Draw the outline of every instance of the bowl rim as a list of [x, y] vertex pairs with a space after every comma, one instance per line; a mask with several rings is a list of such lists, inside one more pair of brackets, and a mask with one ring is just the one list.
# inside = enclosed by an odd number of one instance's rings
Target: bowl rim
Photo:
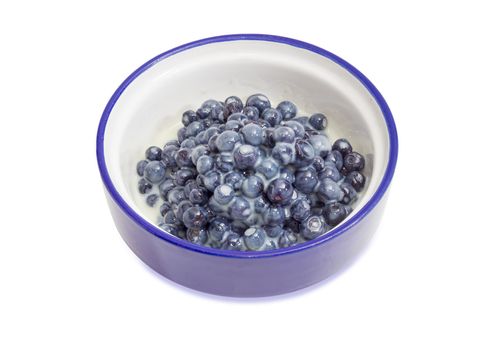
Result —
[[[145, 230], [155, 236], [175, 245], [195, 252], [227, 258], [262, 258], [280, 256], [306, 250], [325, 243], [346, 232], [357, 224], [371, 212], [385, 194], [394, 174], [398, 155], [398, 139], [396, 127], [392, 114], [384, 98], [370, 80], [351, 64], [334, 54], [317, 46], [298, 40], [286, 37], [266, 34], [230, 34], [205, 38], [182, 45], [157, 55], [139, 67], [123, 81], [110, 98], [102, 114], [98, 128], [96, 142], [96, 152], [98, 165], [102, 180], [111, 197], [124, 213]], [[252, 251], [232, 251], [200, 246], [177, 237], [162, 230], [145, 219], [129, 206], [116, 189], [110, 177], [106, 166], [104, 150], [104, 136], [110, 113], [123, 92], [137, 77], [163, 59], [193, 48], [205, 45], [231, 41], [264, 41], [284, 44], [307, 50], [327, 58], [345, 69], [360, 81], [372, 96], [379, 107], [386, 123], [389, 139], [389, 150], [388, 163], [379, 186], [370, 199], [358, 212], [343, 223], [317, 238], [291, 247], [258, 252]]]

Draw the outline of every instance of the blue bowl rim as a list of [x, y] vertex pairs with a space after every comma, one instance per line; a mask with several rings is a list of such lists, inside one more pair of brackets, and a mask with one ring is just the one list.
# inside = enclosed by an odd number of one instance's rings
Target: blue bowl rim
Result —
[[[322, 244], [344, 233], [360, 222], [380, 201], [388, 188], [394, 174], [398, 155], [398, 139], [396, 127], [392, 114], [384, 98], [370, 80], [352, 65], [336, 55], [319, 47], [302, 41], [286, 37], [266, 34], [229, 34], [197, 40], [177, 47], [160, 54], [151, 59], [142, 65], [126, 78], [116, 90], [108, 102], [102, 114], [98, 129], [96, 143], [97, 162], [103, 182], [114, 201], [118, 204], [122, 211], [144, 229], [150, 233], [168, 242], [183, 248], [200, 253], [222, 257], [233, 258], [262, 258], [279, 256], [302, 251]], [[216, 43], [242, 40], [251, 41], [265, 41], [279, 43], [310, 51], [325, 57], [344, 68], [359, 80], [374, 98], [381, 110], [386, 123], [390, 141], [389, 160], [382, 181], [370, 200], [354, 215], [342, 224], [329, 231], [324, 235], [310, 241], [302, 243], [292, 247], [259, 252], [245, 251], [230, 251], [200, 246], [174, 236], [153, 225], [138, 214], [128, 205], [115, 188], [108, 173], [104, 156], [104, 135], [109, 116], [116, 102], [126, 88], [141, 74], [162, 60], [179, 53], [196, 47]]]

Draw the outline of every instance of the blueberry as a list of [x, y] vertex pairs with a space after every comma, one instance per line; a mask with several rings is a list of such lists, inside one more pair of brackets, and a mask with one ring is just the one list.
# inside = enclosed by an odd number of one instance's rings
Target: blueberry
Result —
[[234, 168], [234, 158], [231, 152], [222, 152], [221, 154], [217, 156], [216, 161], [217, 168], [224, 173], [231, 172]]
[[200, 131], [195, 137], [195, 141], [197, 145], [204, 144], [206, 144], [208, 140], [205, 140], [205, 131]]
[[344, 193], [336, 182], [329, 178], [326, 178], [321, 181], [319, 186], [317, 192], [318, 197], [325, 203], [333, 201], [340, 201], [343, 199]]
[[365, 160], [363, 156], [360, 154], [356, 152], [352, 152], [344, 156], [343, 165], [344, 167], [347, 172], [358, 171], [362, 170], [363, 169], [365, 164]]
[[285, 167], [280, 170], [279, 178], [284, 179], [288, 181], [293, 184], [295, 181], [295, 177], [294, 172], [290, 169]]
[[272, 150], [272, 157], [278, 161], [282, 164], [286, 165], [294, 162], [295, 158], [295, 149], [293, 145], [292, 144], [284, 143], [277, 143]]
[[175, 173], [175, 178], [174, 182], [175, 182], [177, 186], [184, 186], [187, 181], [193, 179], [195, 179], [197, 175], [197, 172], [192, 168], [185, 167], [180, 169]]
[[156, 194], [151, 194], [147, 196], [146, 201], [147, 205], [150, 205], [148, 206], [153, 207], [156, 203], [158, 200], [159, 196]]
[[345, 156], [349, 153], [352, 152], [352, 147], [348, 140], [343, 138], [339, 139], [337, 139], [334, 143], [332, 147], [333, 150], [337, 150], [344, 156]]
[[229, 234], [228, 235], [224, 242], [221, 246], [222, 249], [231, 250], [243, 250], [244, 246], [243, 240], [241, 236], [238, 234], [233, 232]]
[[340, 203], [336, 202], [334, 203], [327, 204], [323, 210], [323, 215], [327, 224], [333, 227], [338, 225], [347, 216], [347, 212], [344, 205]]
[[138, 183], [138, 189], [141, 194], [144, 194], [149, 192], [152, 188], [152, 184], [148, 182], [145, 178], [141, 178]]
[[196, 112], [195, 112], [191, 110], [188, 110], [184, 112], [182, 116], [182, 122], [185, 127], [189, 125], [191, 123], [198, 120], [198, 116], [197, 116]]
[[196, 142], [195, 142], [194, 138], [186, 138], [181, 144], [181, 148], [186, 148], [191, 149], [195, 147], [196, 146]]
[[264, 142], [265, 138], [265, 134], [264, 129], [262, 129], [259, 125], [251, 123], [243, 127], [240, 132], [244, 137], [245, 141], [245, 143], [247, 143], [254, 146], [258, 146], [262, 144]]
[[165, 143], [164, 147], [171, 146], [175, 146], [176, 148], [180, 148], [180, 144], [178, 140], [174, 139], [175, 140], [171, 140]]
[[317, 156], [313, 159], [312, 166], [317, 172], [318, 173], [322, 171], [325, 167], [325, 161], [322, 157], [318, 156]]
[[235, 144], [240, 141], [240, 138], [237, 132], [227, 130], [219, 134], [219, 135], [216, 141], [216, 145], [219, 151], [223, 152], [224, 151], [232, 151], [234, 147]]
[[164, 147], [162, 154], [162, 160], [168, 168], [169, 167], [173, 167], [177, 166], [175, 158], [176, 154], [179, 149], [177, 146], [173, 145], [168, 145]]
[[303, 238], [307, 240], [311, 240], [320, 236], [327, 232], [327, 225], [323, 216], [310, 215], [308, 218], [301, 222], [300, 227], [300, 233], [303, 237]]
[[157, 184], [159, 183], [164, 179], [166, 171], [166, 168], [164, 163], [159, 161], [152, 161], [147, 164], [147, 165], [144, 170], [145, 179], [149, 181], [149, 182], [153, 184]]
[[175, 205], [175, 209], [174, 211], [175, 215], [179, 220], [183, 220], [183, 215], [185, 211], [193, 206], [192, 202], [191, 202], [188, 200], [182, 200], [182, 201], [177, 204], [179, 205]]
[[193, 189], [197, 189], [201, 187], [200, 186], [194, 179], [191, 179], [187, 180], [184, 186], [184, 188], [185, 196], [188, 197], [190, 193]]
[[257, 121], [258, 120], [260, 116], [260, 112], [259, 111], [256, 107], [252, 106], [246, 106], [243, 110], [243, 114], [246, 115], [249, 120]]
[[187, 240], [195, 244], [202, 245], [206, 243], [208, 239], [208, 235], [207, 230], [203, 229], [204, 228], [198, 229], [188, 228], [186, 234], [186, 236]]
[[225, 108], [227, 112], [227, 115], [230, 115], [234, 113], [238, 113], [242, 111], [243, 107], [243, 103], [241, 99], [239, 97], [235, 96], [229, 96], [225, 101]]
[[262, 161], [260, 165], [256, 168], [257, 172], [261, 173], [262, 174], [268, 179], [270, 179], [277, 175], [279, 170], [277, 164], [274, 160], [270, 159], [264, 159], [266, 160]]
[[342, 176], [334, 164], [334, 163], [329, 162], [325, 162], [325, 166], [324, 169], [319, 172], [318, 175], [321, 181], [322, 180], [326, 178], [329, 178], [336, 182], [340, 181], [342, 178]]
[[207, 190], [203, 188], [199, 187], [200, 188], [194, 188], [189, 194], [189, 200], [194, 204], [202, 205], [207, 203], [209, 198], [209, 196]]
[[255, 213], [259, 214], [263, 214], [269, 207], [268, 199], [263, 195], [261, 195], [255, 199], [254, 202], [254, 209]]
[[230, 231], [231, 227], [230, 223], [226, 218], [220, 217], [216, 217], [209, 225], [208, 231], [210, 239], [217, 242], [221, 242], [226, 232]]
[[263, 119], [267, 122], [272, 126], [274, 126], [279, 125], [282, 120], [282, 114], [277, 110], [272, 108], [268, 108], [262, 111], [261, 118]]
[[180, 220], [177, 218], [172, 210], [169, 210], [164, 216], [164, 220], [165, 224], [173, 225], [177, 225], [180, 224]]
[[224, 183], [227, 184], [231, 185], [235, 190], [239, 190], [241, 187], [245, 177], [243, 175], [236, 171], [232, 171], [227, 174], [226, 175], [224, 179]]
[[317, 130], [322, 130], [326, 129], [328, 124], [326, 116], [320, 113], [315, 113], [317, 114], [313, 114], [309, 119], [309, 122], [312, 127]]
[[219, 134], [220, 132], [217, 126], [212, 126], [205, 130], [204, 139], [205, 137], [205, 144], [208, 144], [208, 142], [212, 136]]
[[311, 209], [310, 205], [306, 199], [300, 199], [295, 201], [292, 205], [290, 209], [291, 211], [292, 218], [298, 221], [302, 221], [306, 219], [310, 214], [310, 209]]
[[294, 233], [294, 232], [288, 229], [286, 229], [286, 231], [285, 229], [280, 237], [279, 236], [278, 243], [279, 247], [284, 248], [290, 247], [294, 245], [297, 241], [297, 237]]
[[169, 203], [170, 201], [170, 204], [177, 205], [182, 201], [186, 199], [187, 198], [184, 192], [184, 191], [183, 187], [177, 186], [169, 191], [167, 197]]
[[305, 168], [307, 169], [298, 170], [295, 174], [295, 180], [294, 184], [295, 188], [304, 193], [308, 194], [313, 192], [318, 182], [318, 177], [316, 171], [312, 168]]
[[181, 127], [177, 132], [177, 136], [178, 142], [182, 142], [187, 138], [186, 133], [186, 127]]
[[293, 143], [293, 142], [295, 138], [295, 134], [294, 130], [289, 127], [285, 126], [278, 126], [273, 132], [273, 139], [276, 143], [278, 142]]
[[222, 115], [224, 111], [224, 107], [221, 102], [214, 100], [211, 99], [204, 102], [199, 110], [197, 110], [197, 114], [201, 113], [200, 114], [200, 118], [204, 119], [208, 118], [212, 120], [218, 120], [221, 113]]
[[296, 137], [301, 138], [303, 138], [305, 134], [305, 130], [302, 124], [297, 121], [293, 120], [289, 120], [284, 123], [284, 125], [290, 128], [294, 131]]
[[202, 145], [199, 145], [192, 149], [191, 157], [193, 164], [196, 165], [197, 163], [197, 161], [201, 156], [209, 154], [209, 151], [206, 146]]
[[341, 170], [343, 166], [343, 157], [340, 151], [331, 149], [333, 150], [327, 154], [325, 158], [325, 162], [330, 162], [334, 164], [338, 170]]
[[358, 197], [357, 192], [353, 186], [349, 183], [345, 182], [339, 185], [344, 194], [343, 198], [341, 202], [344, 204], [351, 204], [356, 201]]
[[274, 226], [277, 225], [283, 225], [283, 224], [285, 220], [285, 213], [284, 208], [280, 207], [273, 206], [268, 208], [267, 208], [263, 214], [263, 218], [266, 225]]
[[166, 179], [159, 185], [160, 195], [163, 200], [166, 200], [169, 192], [170, 191], [174, 188], [176, 187], [172, 179]]
[[279, 236], [283, 233], [284, 230], [283, 230], [282, 226], [277, 225], [275, 226], [265, 226], [264, 228], [268, 237], [275, 238]]
[[357, 171], [352, 171], [346, 176], [345, 181], [347, 183], [351, 184], [353, 187], [357, 192], [361, 192], [363, 189], [365, 185], [366, 180], [364, 175], [361, 173]]
[[241, 145], [234, 150], [233, 157], [235, 166], [239, 169], [244, 169], [253, 168], [257, 161], [257, 154], [256, 150], [253, 146], [249, 145]]
[[244, 241], [247, 248], [249, 250], [257, 251], [260, 250], [265, 243], [266, 239], [266, 233], [264, 229], [259, 227], [251, 227], [244, 232]]
[[233, 188], [229, 185], [228, 184], [224, 184], [215, 188], [214, 193], [214, 197], [217, 202], [222, 205], [225, 205], [231, 202], [235, 196], [235, 192]]
[[208, 190], [212, 192], [214, 191], [216, 187], [220, 185], [221, 179], [220, 173], [219, 172], [215, 170], [211, 170], [203, 176], [203, 183]]
[[251, 198], [255, 198], [257, 197], [263, 192], [264, 186], [263, 180], [258, 177], [259, 176], [251, 175], [244, 180], [242, 184], [242, 192], [246, 197]]
[[248, 118], [245, 114], [241, 113], [233, 113], [235, 114], [231, 114], [227, 119], [227, 123], [226, 124], [230, 121], [234, 121], [239, 122], [246, 120], [248, 120]]
[[146, 160], [142, 160], [138, 162], [136, 168], [137, 173], [139, 176], [143, 176], [145, 168], [148, 163], [148, 161]]
[[268, 198], [271, 202], [275, 204], [279, 204], [283, 205], [289, 203], [292, 197], [293, 193], [293, 186], [287, 180], [278, 178], [274, 180], [268, 185], [266, 193]]
[[151, 160], [149, 161], [161, 160], [162, 152], [162, 151], [159, 147], [155, 146], [151, 146], [145, 151], [145, 155], [146, 159]]
[[246, 106], [252, 106], [258, 109], [259, 113], [262, 114], [264, 110], [271, 107], [271, 104], [269, 100], [265, 95], [261, 94], [256, 94], [249, 96], [246, 102]]
[[214, 168], [214, 162], [213, 158], [208, 155], [202, 155], [202, 156], [198, 158], [196, 166], [197, 171], [201, 174], [205, 174], [206, 173]]
[[240, 121], [234, 120], [229, 120], [225, 125], [225, 130], [229, 130], [237, 132], [239, 132], [243, 125]]
[[191, 154], [192, 150], [188, 148], [180, 148], [175, 154], [175, 160], [178, 167], [192, 167], [193, 163], [191, 159]]
[[289, 101], [283, 101], [278, 104], [277, 109], [282, 114], [283, 120], [289, 120], [295, 117], [297, 112], [297, 108], [294, 103], [293, 103]]
[[228, 211], [229, 215], [235, 220], [243, 220], [247, 218], [251, 214], [252, 210], [251, 210], [249, 202], [245, 199], [242, 197], [238, 196], [234, 198], [234, 200], [229, 204]]
[[183, 213], [183, 217], [182, 217], [184, 225], [188, 228], [199, 229], [204, 227], [207, 223], [207, 214], [205, 210], [201, 207], [197, 206], [192, 206], [194, 207], [189, 208]]
[[315, 155], [318, 156], [325, 157], [331, 150], [331, 146], [330, 142], [326, 136], [322, 135], [314, 135], [309, 138], [309, 141], [315, 151]]
[[192, 137], [196, 136], [199, 132], [204, 130], [204, 126], [201, 122], [197, 121], [194, 121], [187, 126], [187, 129], [185, 135], [187, 137]]
[[216, 145], [216, 141], [218, 137], [218, 134], [214, 135], [209, 139], [207, 144], [210, 151], [211, 152], [218, 152], [218, 149]]
[[171, 206], [170, 203], [166, 202], [164, 202], [160, 207], [160, 213], [162, 217], [170, 210], [171, 210]]
[[307, 141], [301, 139], [297, 139], [295, 143], [295, 160], [294, 165], [300, 168], [303, 167], [310, 165], [313, 161], [315, 157], [315, 151], [311, 144]]

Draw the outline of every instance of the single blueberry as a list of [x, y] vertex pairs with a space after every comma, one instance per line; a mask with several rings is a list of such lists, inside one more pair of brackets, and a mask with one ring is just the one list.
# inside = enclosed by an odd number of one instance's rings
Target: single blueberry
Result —
[[244, 169], [253, 168], [257, 161], [257, 154], [256, 150], [253, 146], [244, 144], [238, 147], [234, 150], [233, 157], [235, 166], [239, 169]]
[[300, 233], [303, 237], [303, 238], [307, 240], [311, 240], [320, 236], [327, 232], [327, 225], [323, 216], [317, 216], [313, 215], [308, 217], [308, 218], [301, 222], [300, 227]]
[[169, 191], [167, 196], [168, 202], [173, 205], [177, 205], [182, 201], [186, 199], [187, 199], [187, 197], [184, 192], [184, 188], [180, 186], [177, 186]]
[[252, 212], [249, 202], [245, 199], [242, 197], [238, 196], [234, 198], [234, 200], [229, 204], [228, 208], [228, 212], [231, 217], [235, 220], [245, 220]]
[[[226, 124], [231, 121], [242, 122], [240, 121], [248, 120], [248, 118], [245, 114], [241, 113], [233, 113], [235, 114], [231, 114], [227, 119], [227, 123]], [[226, 128], [227, 130], [227, 125]]]
[[315, 155], [318, 156], [325, 157], [331, 150], [331, 145], [329, 139], [324, 135], [312, 135], [314, 136], [310, 136], [309, 141], [315, 151]]
[[362, 191], [365, 185], [366, 180], [364, 175], [361, 173], [357, 171], [352, 171], [346, 176], [345, 181], [347, 183], [351, 184], [355, 190], [355, 191], [360, 192]]
[[309, 122], [312, 127], [317, 130], [323, 130], [327, 128], [328, 122], [326, 116], [320, 113], [315, 113], [317, 114], [313, 114], [309, 119]]
[[344, 158], [343, 163], [344, 169], [345, 167], [346, 172], [359, 171], [363, 169], [365, 164], [365, 160], [363, 156], [360, 154], [356, 152], [352, 152], [347, 154]]
[[217, 202], [222, 205], [226, 205], [232, 201], [235, 195], [235, 191], [234, 190], [231, 186], [227, 184], [223, 184], [215, 188], [214, 193], [214, 197]]
[[260, 227], [251, 227], [244, 232], [244, 241], [247, 248], [249, 250], [257, 251], [261, 249], [265, 243], [266, 239], [266, 233], [264, 229]]
[[200, 131], [195, 137], [195, 141], [197, 145], [204, 144], [204, 145], [206, 144], [208, 140], [205, 140], [205, 131]]
[[223, 152], [224, 151], [232, 151], [236, 143], [240, 141], [240, 137], [239, 137], [238, 133], [230, 130], [226, 130], [220, 134], [219, 135], [216, 141], [216, 145], [219, 151]]
[[144, 170], [145, 179], [149, 181], [149, 182], [153, 184], [157, 184], [159, 183], [164, 179], [166, 171], [166, 167], [164, 163], [159, 161], [152, 161], [147, 164], [147, 165]]
[[263, 119], [268, 122], [271, 126], [274, 126], [279, 125], [282, 120], [282, 115], [278, 110], [271, 108], [267, 108], [262, 112], [261, 117]]
[[344, 194], [338, 184], [333, 180], [329, 178], [325, 178], [320, 182], [317, 193], [318, 197], [325, 203], [335, 201], [342, 201]]
[[206, 243], [208, 239], [208, 235], [207, 230], [206, 230], [202, 228], [200, 229], [188, 228], [186, 234], [186, 236], [187, 240], [195, 244], [202, 245]]
[[175, 156], [175, 160], [178, 167], [192, 167], [193, 163], [191, 159], [191, 155], [192, 151], [190, 148], [181, 148], [176, 152]]
[[245, 178], [242, 174], [236, 171], [232, 171], [225, 175], [224, 182], [226, 184], [228, 184], [232, 186], [235, 190], [239, 190], [240, 189]]
[[214, 168], [214, 162], [213, 158], [208, 155], [202, 155], [202, 156], [198, 158], [196, 166], [197, 171], [201, 174], [205, 174], [206, 173]]
[[246, 115], [249, 120], [256, 121], [258, 120], [260, 116], [260, 112], [259, 111], [256, 107], [252, 106], [245, 106], [243, 110], [243, 114]]
[[262, 144], [264, 142], [265, 138], [265, 131], [259, 125], [252, 123], [247, 125], [246, 125], [242, 128], [240, 132], [243, 136], [245, 140], [245, 143], [247, 143], [254, 146], [258, 146]]
[[313, 159], [312, 166], [319, 174], [325, 167], [325, 161], [322, 157], [318, 156], [317, 156]]
[[284, 208], [280, 207], [273, 206], [268, 208], [267, 208], [263, 214], [264, 223], [267, 225], [273, 226], [278, 225], [283, 225], [283, 224], [285, 220], [285, 212]]
[[342, 178], [342, 176], [338, 170], [334, 163], [329, 162], [325, 162], [325, 166], [323, 170], [321, 170], [318, 174], [320, 180], [322, 180], [326, 178], [329, 178], [336, 182], [340, 181]]
[[198, 119], [197, 113], [191, 110], [188, 110], [184, 112], [182, 116], [182, 122], [185, 127], [187, 126], [194, 121], [197, 121]]
[[285, 126], [278, 126], [273, 132], [273, 139], [276, 143], [281, 142], [289, 143], [293, 143], [295, 138], [295, 134], [294, 130], [289, 127]]
[[221, 246], [222, 249], [229, 250], [238, 250], [236, 251], [244, 250], [244, 244], [243, 239], [239, 234], [230, 231], [231, 233], [227, 235], [227, 236], [224, 242]]
[[179, 169], [175, 174], [175, 178], [174, 182], [175, 182], [177, 186], [184, 186], [187, 181], [196, 178], [197, 174], [196, 170], [193, 168], [186, 167]]
[[187, 126], [187, 129], [185, 135], [187, 137], [194, 137], [200, 132], [204, 130], [204, 126], [201, 122], [197, 121], [194, 121]]
[[167, 212], [172, 209], [170, 203], [166, 202], [163, 202], [160, 207], [160, 213], [162, 217], [167, 213], [165, 212]]
[[159, 195], [155, 194], [151, 194], [147, 196], [146, 201], [147, 205], [151, 207], [153, 207], [156, 203], [158, 201]]
[[286, 167], [285, 167], [280, 170], [279, 178], [285, 179], [286, 180], [293, 184], [295, 181], [295, 177], [294, 172], [290, 169]]
[[196, 181], [195, 179], [190, 179], [188, 180], [187, 180], [184, 186], [184, 190], [186, 197], [188, 197], [190, 193], [193, 189], [197, 189], [201, 187], [200, 186]]
[[195, 139], [193, 138], [186, 138], [181, 144], [181, 148], [186, 148], [191, 149], [195, 147], [196, 145]]
[[181, 143], [187, 138], [186, 133], [186, 127], [181, 127], [177, 132], [177, 138], [179, 143]]
[[185, 211], [193, 206], [192, 202], [191, 202], [188, 200], [182, 200], [182, 201], [177, 204], [179, 205], [175, 205], [175, 209], [174, 211], [175, 215], [179, 220], [183, 220], [183, 215]]
[[323, 215], [327, 224], [333, 227], [337, 226], [347, 215], [347, 212], [345, 206], [340, 203], [337, 202], [333, 203], [327, 204], [323, 210]]
[[153, 161], [157, 160], [161, 160], [162, 152], [162, 151], [159, 147], [155, 146], [150, 146], [145, 152], [145, 156], [147, 160]]
[[175, 167], [177, 166], [175, 158], [176, 154], [179, 149], [180, 148], [174, 145], [168, 145], [164, 147], [162, 154], [162, 160], [168, 168], [169, 167]]
[[278, 104], [277, 109], [278, 110], [279, 110], [283, 117], [283, 120], [289, 120], [295, 117], [297, 113], [297, 108], [295, 104], [290, 101], [283, 101]]
[[211, 170], [203, 176], [203, 183], [206, 188], [210, 191], [213, 192], [217, 186], [219, 186], [221, 181], [221, 177], [219, 172], [215, 170]]
[[241, 99], [239, 97], [235, 96], [229, 96], [225, 101], [225, 108], [227, 112], [227, 116], [232, 114], [241, 112], [243, 108], [243, 103]]
[[144, 194], [149, 192], [152, 188], [153, 187], [151, 183], [146, 180], [145, 178], [141, 178], [138, 183], [138, 189], [141, 194]]
[[259, 173], [263, 174], [267, 179], [270, 179], [274, 177], [278, 174], [279, 169], [277, 164], [273, 159], [269, 159], [267, 158], [258, 165], [256, 169]]
[[276, 238], [282, 234], [283, 233], [283, 229], [282, 226], [277, 225], [275, 226], [265, 226], [264, 228], [266, 232], [267, 235], [272, 238]]
[[174, 225], [180, 224], [180, 220], [177, 218], [172, 210], [169, 210], [164, 216], [164, 220], [165, 224]]
[[140, 176], [144, 176], [144, 172], [145, 168], [148, 163], [148, 161], [146, 160], [142, 160], [138, 162], [136, 168], [137, 174]]
[[206, 146], [202, 145], [199, 145], [192, 149], [191, 158], [192, 161], [194, 165], [196, 165], [199, 158], [204, 155], [208, 155], [209, 153], [209, 151]]
[[295, 159], [295, 149], [293, 145], [288, 143], [278, 143], [273, 147], [271, 156], [282, 164], [285, 165], [292, 163], [294, 163]]
[[307, 141], [301, 139], [297, 139], [295, 143], [295, 158], [294, 165], [299, 168], [308, 166], [312, 163], [315, 157], [315, 151], [311, 144]]
[[284, 125], [290, 128], [294, 131], [296, 137], [301, 138], [303, 138], [305, 134], [305, 130], [302, 124], [297, 121], [293, 120], [289, 120], [289, 121], [284, 122]]
[[229, 130], [237, 132], [239, 132], [243, 125], [240, 121], [234, 120], [229, 120], [225, 125], [225, 130]]
[[160, 195], [163, 200], [166, 200], [169, 192], [170, 191], [174, 188], [176, 187], [173, 181], [173, 179], [166, 179], [159, 185]]
[[306, 199], [300, 199], [295, 201], [292, 205], [290, 209], [291, 211], [292, 218], [298, 221], [302, 221], [307, 218], [310, 214], [310, 209], [311, 209], [310, 205]]
[[253, 175], [249, 176], [243, 181], [242, 186], [242, 192], [246, 197], [251, 198], [255, 198], [257, 197], [263, 192], [264, 186], [263, 180], [257, 176]]
[[183, 214], [182, 220], [184, 225], [188, 228], [199, 229], [204, 227], [207, 223], [207, 214], [205, 210], [201, 207], [197, 206], [193, 206], [193, 207], [187, 209]]
[[338, 170], [341, 170], [343, 166], [343, 157], [340, 151], [332, 149], [326, 156], [325, 158], [325, 162], [330, 162], [334, 164]]
[[270, 182], [270, 184], [268, 185], [266, 193], [268, 198], [271, 202], [275, 204], [279, 204], [283, 205], [289, 203], [292, 197], [293, 193], [293, 187], [291, 183], [284, 179], [279, 178]]
[[209, 196], [207, 190], [203, 188], [199, 187], [200, 188], [194, 188], [189, 194], [189, 200], [194, 204], [202, 205], [207, 203], [209, 198]]
[[339, 139], [337, 139], [332, 146], [333, 151], [334, 150], [338, 150], [343, 156], [345, 156], [349, 153], [352, 152], [352, 147], [348, 140], [343, 138]]
[[222, 241], [225, 233], [229, 231], [230, 231], [231, 227], [229, 220], [225, 218], [221, 217], [216, 217], [209, 225], [208, 230], [209, 236], [212, 241], [214, 241], [218, 242]]
[[271, 104], [269, 100], [265, 95], [261, 94], [255, 94], [248, 97], [248, 98], [246, 102], [246, 106], [252, 106], [256, 108], [257, 108], [261, 115], [265, 109], [266, 109], [271, 107]]
[[318, 177], [316, 171], [311, 167], [305, 169], [299, 170], [295, 173], [295, 180], [294, 185], [296, 189], [306, 194], [312, 193], [314, 190], [318, 182]]

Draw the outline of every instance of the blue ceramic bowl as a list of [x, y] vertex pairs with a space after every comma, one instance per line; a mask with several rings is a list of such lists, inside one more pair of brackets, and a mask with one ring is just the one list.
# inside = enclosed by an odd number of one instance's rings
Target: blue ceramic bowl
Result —
[[[111, 212], [120, 235], [136, 255], [155, 271], [180, 284], [204, 292], [229, 296], [246, 297], [267, 296], [290, 292], [317, 283], [348, 265], [364, 248], [376, 230], [386, 199], [386, 193], [395, 169], [398, 149], [396, 129], [392, 115], [384, 99], [371, 82], [353, 66], [337, 56], [314, 45], [288, 38], [268, 35], [244, 34], [213, 37], [186, 44], [161, 54], [147, 62], [131, 74], [113, 94], [102, 115], [97, 136], [97, 159]], [[195, 108], [208, 98], [223, 99], [230, 95], [237, 95], [244, 98], [255, 92], [266, 93], [274, 103], [287, 98], [295, 102], [305, 114], [320, 111], [329, 116], [329, 133], [332, 138], [345, 137], [350, 139], [355, 149], [366, 155], [367, 185], [353, 212], [343, 223], [319, 238], [290, 248], [261, 252], [243, 252], [219, 250], [195, 245], [162, 231], [154, 222], [158, 213], [146, 206], [136, 190], [135, 164], [143, 155], [144, 149], [151, 144], [161, 145], [174, 136], [180, 125], [180, 117], [183, 110]]]

